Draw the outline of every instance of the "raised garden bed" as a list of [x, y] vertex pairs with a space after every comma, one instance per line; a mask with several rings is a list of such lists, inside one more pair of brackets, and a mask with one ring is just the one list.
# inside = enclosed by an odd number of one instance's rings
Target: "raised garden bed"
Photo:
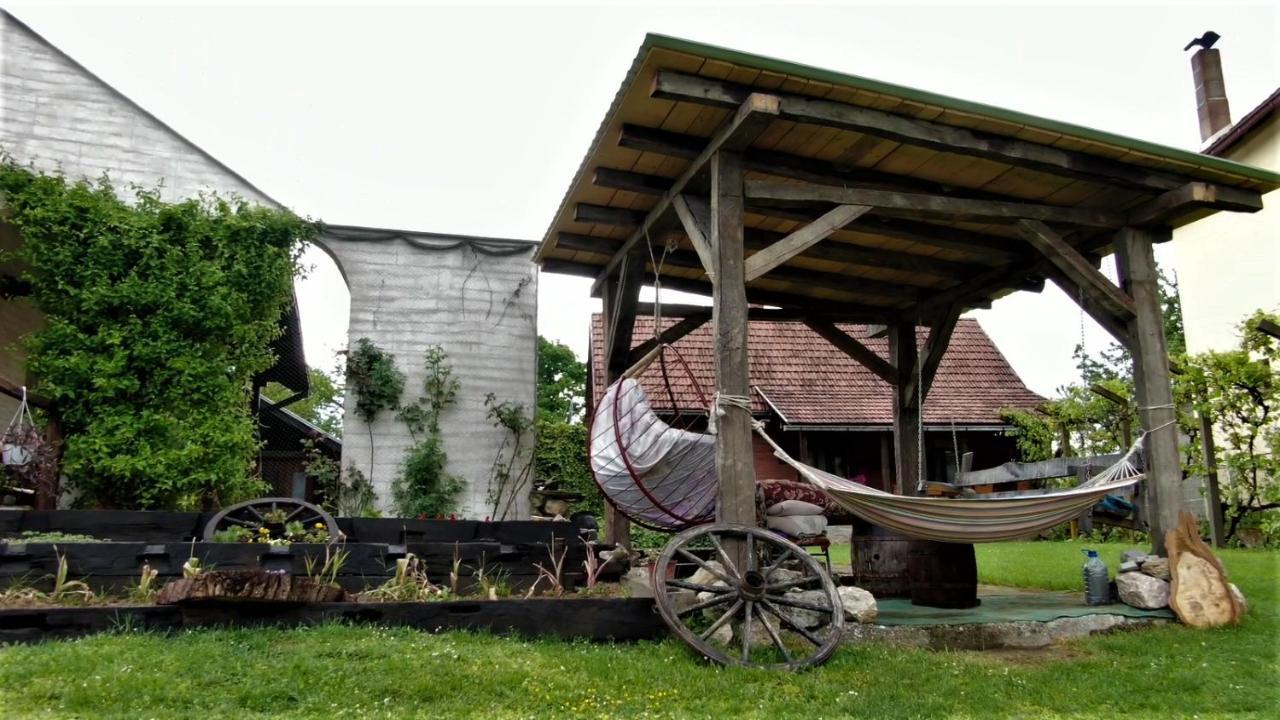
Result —
[[210, 626], [232, 627], [273, 625], [294, 626], [336, 621], [412, 627], [430, 631], [461, 630], [483, 630], [493, 633], [625, 641], [663, 637], [668, 629], [654, 609], [652, 598], [536, 598], [525, 600], [409, 602], [349, 602], [293, 604], [284, 603], [206, 602], [166, 606], [144, 605], [109, 605], [82, 607], [37, 607], [0, 610], [0, 643], [26, 642], [75, 637], [119, 628], [171, 631]]

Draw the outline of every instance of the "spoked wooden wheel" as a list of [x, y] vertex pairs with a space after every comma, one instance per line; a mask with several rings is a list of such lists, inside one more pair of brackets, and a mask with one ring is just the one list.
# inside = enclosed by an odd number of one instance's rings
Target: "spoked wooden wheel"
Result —
[[659, 613], [678, 636], [705, 657], [719, 664], [797, 670], [825, 663], [841, 640], [844, 614], [835, 583], [814, 558], [797, 545], [768, 530], [738, 525], [717, 524], [692, 528], [674, 536], [663, 549], [654, 568], [654, 590]]
[[337, 523], [329, 513], [315, 505], [295, 498], [270, 497], [251, 500], [227, 507], [212, 518], [204, 528], [204, 539], [208, 541], [214, 538], [215, 533], [237, 525], [256, 533], [264, 527], [272, 537], [283, 537], [288, 524], [298, 522], [305, 528], [313, 528], [317, 523], [323, 524], [329, 538], [337, 539], [340, 533]]

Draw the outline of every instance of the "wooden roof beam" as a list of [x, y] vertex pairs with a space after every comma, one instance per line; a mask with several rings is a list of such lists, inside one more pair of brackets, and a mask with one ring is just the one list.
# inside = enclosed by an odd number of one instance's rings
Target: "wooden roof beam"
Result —
[[812, 222], [756, 252], [746, 259], [744, 266], [745, 282], [750, 282], [769, 273], [828, 237], [835, 231], [870, 210], [868, 206], [848, 205], [841, 205], [834, 208]]
[[1128, 215], [1128, 224], [1134, 226], [1168, 226], [1176, 224], [1181, 217], [1207, 209], [1257, 213], [1263, 206], [1261, 195], [1254, 191], [1226, 187], [1200, 182], [1192, 182], [1181, 186], [1131, 210]]
[[600, 273], [592, 286], [592, 294], [597, 296], [606, 278], [613, 274], [628, 252], [644, 238], [656, 221], [671, 209], [671, 199], [685, 190], [686, 185], [698, 174], [704, 172], [714, 155], [720, 151], [740, 151], [746, 147], [778, 117], [778, 99], [774, 96], [761, 93], [750, 93], [737, 104], [735, 113], [719, 130], [670, 187]]
[[878, 214], [904, 213], [912, 217], [929, 216], [958, 221], [1012, 222], [1022, 218], [1092, 227], [1117, 228], [1126, 223], [1126, 218], [1119, 214], [1085, 208], [1065, 207], [1032, 203], [966, 199], [934, 195], [848, 188], [821, 185], [749, 180], [744, 183], [744, 193], [748, 198], [772, 201], [829, 203], [872, 206]]
[[711, 308], [706, 308], [707, 312], [685, 316], [677, 322], [661, 331], [656, 337], [651, 337], [631, 350], [627, 360], [628, 367], [637, 363], [646, 355], [661, 346], [674, 343], [703, 325], [711, 319]]
[[890, 385], [896, 385], [899, 378], [898, 369], [860, 342], [839, 328], [831, 321], [818, 318], [808, 318], [804, 322], [809, 328], [822, 337]]
[[[1186, 183], [1186, 178], [1124, 163], [1081, 152], [1064, 150], [1007, 136], [967, 129], [931, 121], [911, 118], [861, 106], [789, 94], [778, 94], [780, 115], [783, 119], [849, 130], [933, 150], [982, 158], [1060, 176], [1153, 192], [1172, 190]], [[734, 107], [753, 91], [751, 87], [669, 71], [658, 71], [650, 88], [652, 97], [719, 107]]]
[[1118, 327], [1124, 327], [1135, 318], [1136, 311], [1132, 299], [1098, 270], [1084, 256], [1044, 223], [1032, 220], [1022, 220], [1015, 224], [1020, 235], [1052, 264], [1070, 284], [1075, 286], [1078, 295], [1086, 297], [1095, 305], [1113, 317]]

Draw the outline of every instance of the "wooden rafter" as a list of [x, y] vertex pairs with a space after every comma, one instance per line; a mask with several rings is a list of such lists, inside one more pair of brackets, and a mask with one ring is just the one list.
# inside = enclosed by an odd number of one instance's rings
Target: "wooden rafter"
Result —
[[1104, 228], [1115, 228], [1124, 224], [1125, 218], [1120, 214], [1086, 208], [1064, 207], [1034, 203], [968, 199], [924, 194], [837, 187], [807, 183], [789, 183], [773, 181], [748, 181], [745, 185], [746, 197], [762, 200], [804, 202], [821, 202], [872, 206], [877, 213], [905, 213], [912, 217], [931, 216], [956, 221], [1012, 222], [1021, 219], [1029, 219]]
[[807, 318], [804, 323], [818, 334], [890, 385], [896, 385], [899, 379], [898, 369], [860, 342], [843, 331], [831, 321], [817, 318]]
[[652, 225], [671, 208], [671, 199], [684, 191], [686, 185], [699, 173], [704, 172], [717, 152], [740, 150], [750, 144], [778, 115], [778, 102], [776, 97], [760, 93], [751, 93], [739, 103], [734, 114], [721, 128], [698, 156], [694, 158], [683, 172], [649, 212], [641, 223], [598, 275], [592, 289], [593, 295], [598, 293], [603, 283], [621, 263], [627, 252], [645, 238]]
[[1092, 263], [1054, 231], [1042, 222], [1031, 220], [1022, 220], [1015, 224], [1019, 234], [1061, 272], [1066, 278], [1077, 286], [1079, 293], [1088, 297], [1090, 301], [1114, 316], [1121, 326], [1132, 321], [1135, 311], [1132, 299], [1094, 267]]
[[663, 345], [673, 344], [710, 320], [712, 312], [708, 306], [702, 313], [688, 315], [672, 325], [664, 329], [656, 336], [646, 340], [632, 349], [628, 361], [628, 365], [633, 365], [650, 352]]
[[672, 205], [685, 231], [686, 236], [690, 241], [709, 279], [714, 283], [714, 259], [708, 238], [709, 218], [709, 208], [707, 202], [695, 196], [677, 195], [672, 197]]
[[[922, 404], [930, 390], [938, 368], [947, 348], [963, 308], [953, 305], [935, 319], [930, 328], [930, 332], [922, 352], [916, 360], [921, 366], [913, 377], [908, 379], [908, 394], [916, 404]], [[917, 379], [922, 382], [923, 387], [916, 388]]]
[[812, 222], [769, 245], [749, 257], [745, 264], [745, 279], [748, 283], [770, 272], [828, 237], [834, 232], [868, 211], [868, 206], [842, 205], [834, 208]]
[[1128, 224], [1132, 226], [1166, 226], [1175, 224], [1182, 216], [1207, 209], [1247, 212], [1257, 212], [1263, 208], [1261, 197], [1257, 192], [1213, 185], [1202, 182], [1191, 182], [1169, 191], [1154, 199], [1128, 212]]
[[[1187, 182], [1185, 178], [1159, 171], [1139, 167], [1080, 152], [1071, 151], [1009, 137], [899, 115], [857, 105], [780, 93], [779, 114], [783, 119], [844, 129], [943, 152], [982, 158], [1064, 177], [1155, 192], [1171, 190]], [[735, 107], [752, 91], [750, 87], [668, 71], [659, 71], [655, 77], [650, 91], [653, 97], [720, 107]]]

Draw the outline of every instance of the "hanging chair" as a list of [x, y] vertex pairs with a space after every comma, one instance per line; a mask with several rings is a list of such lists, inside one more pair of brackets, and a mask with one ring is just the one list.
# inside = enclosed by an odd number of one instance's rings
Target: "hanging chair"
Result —
[[[715, 469], [715, 436], [685, 429], [693, 424], [694, 417], [680, 414], [669, 374], [668, 356], [673, 357], [691, 382], [704, 408], [707, 402], [684, 359], [670, 345], [661, 345], [624, 374], [623, 378], [607, 389], [594, 412], [590, 432], [590, 458], [594, 477], [604, 496], [619, 512], [641, 526], [659, 531], [674, 532], [712, 521], [715, 516], [718, 478]], [[651, 406], [647, 394], [636, 378], [656, 360], [661, 368], [662, 386], [677, 420], [683, 419], [685, 427], [676, 427], [662, 420]]]

